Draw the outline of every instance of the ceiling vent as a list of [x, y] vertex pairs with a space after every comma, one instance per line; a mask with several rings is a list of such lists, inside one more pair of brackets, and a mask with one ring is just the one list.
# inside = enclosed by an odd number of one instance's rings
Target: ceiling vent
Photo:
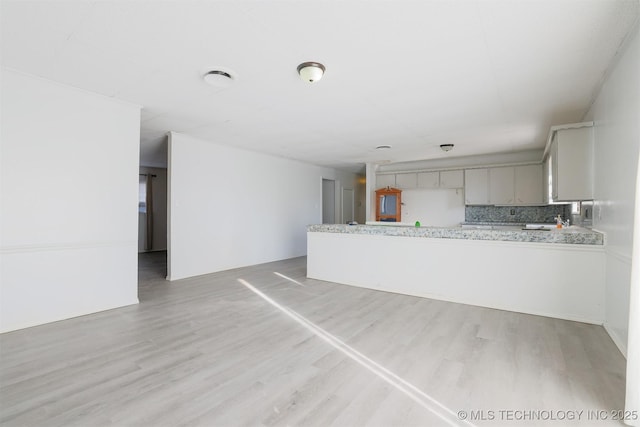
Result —
[[235, 79], [233, 75], [230, 72], [222, 70], [212, 70], [205, 73], [203, 77], [204, 81], [208, 84], [215, 87], [220, 88], [224, 88], [228, 87], [232, 84]]

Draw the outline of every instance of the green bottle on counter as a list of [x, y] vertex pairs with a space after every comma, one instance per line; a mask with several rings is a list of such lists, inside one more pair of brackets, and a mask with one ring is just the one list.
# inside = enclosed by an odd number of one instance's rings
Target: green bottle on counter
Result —
[[421, 227], [421, 225], [420, 221], [416, 221], [415, 223], [415, 227], [417, 228]]

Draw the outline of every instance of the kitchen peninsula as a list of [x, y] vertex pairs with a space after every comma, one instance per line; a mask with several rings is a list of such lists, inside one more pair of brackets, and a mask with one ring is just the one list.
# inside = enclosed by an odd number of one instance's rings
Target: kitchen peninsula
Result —
[[391, 292], [590, 323], [602, 324], [604, 316], [603, 298], [604, 292], [604, 251], [602, 234], [582, 227], [546, 230], [523, 230], [518, 226], [489, 229], [471, 229], [460, 227], [419, 227], [384, 225], [310, 225], [307, 230], [308, 251], [307, 274], [309, 278]]

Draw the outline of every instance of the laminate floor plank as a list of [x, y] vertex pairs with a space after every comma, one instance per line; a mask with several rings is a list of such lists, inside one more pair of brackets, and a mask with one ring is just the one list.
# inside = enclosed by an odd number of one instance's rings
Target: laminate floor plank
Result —
[[[139, 283], [140, 304], [8, 333], [0, 335], [0, 426], [353, 426], [435, 426], [462, 423], [455, 414], [464, 410], [473, 425], [515, 425], [513, 420], [501, 418], [500, 410], [610, 411], [624, 408], [625, 361], [602, 327], [352, 287], [306, 278], [306, 258], [296, 258], [170, 282], [166, 281], [166, 254], [162, 253], [140, 254]], [[541, 420], [518, 420], [517, 425], [543, 425]], [[585, 415], [570, 425], [594, 425]], [[276, 303], [267, 301], [240, 281], [245, 281]], [[622, 425], [610, 420], [596, 422], [598, 426]]]

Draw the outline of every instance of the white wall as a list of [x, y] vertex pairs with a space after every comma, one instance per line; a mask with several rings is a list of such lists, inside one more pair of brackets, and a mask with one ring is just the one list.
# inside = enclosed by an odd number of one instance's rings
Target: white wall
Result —
[[307, 275], [311, 278], [390, 292], [578, 321], [601, 324], [603, 319], [604, 257], [602, 245], [577, 245], [409, 237], [347, 233], [309, 232], [308, 239]]
[[221, 145], [177, 133], [171, 133], [169, 143], [169, 279], [171, 280], [298, 256], [306, 255], [306, 225], [322, 223], [322, 178], [339, 181], [341, 187], [357, 190], [357, 175]]
[[375, 191], [377, 187], [376, 177], [377, 165], [372, 163], [367, 163], [365, 170], [366, 175], [365, 190], [366, 191], [365, 198], [365, 215], [366, 221], [376, 221], [376, 200]]
[[140, 112], [138, 107], [2, 68], [1, 81], [2, 125], [0, 147], [1, 176], [0, 197], [0, 331], [8, 331], [122, 306], [137, 303], [137, 202]]
[[[167, 168], [145, 167], [140, 167], [140, 174], [150, 174], [155, 175], [152, 182], [153, 212], [153, 222], [154, 226], [153, 230], [152, 251], [159, 251], [167, 249]], [[145, 252], [146, 227], [146, 214], [138, 213], [138, 252]]]
[[[640, 317], [636, 315], [640, 305], [640, 279], [639, 242], [635, 241], [636, 253], [633, 252], [634, 240], [634, 222], [635, 208], [640, 191], [636, 191], [640, 144], [640, 36], [636, 27], [635, 33], [627, 42], [608, 75], [595, 102], [586, 117], [594, 122], [595, 160], [594, 216], [593, 227], [606, 233], [606, 271], [605, 328], [627, 359], [625, 410], [631, 412], [640, 412]], [[626, 422], [630, 425], [640, 426], [639, 419]], [[630, 318], [630, 305], [636, 312]]]
[[635, 185], [640, 143], [640, 41], [637, 32], [610, 71], [596, 100], [586, 118], [594, 121], [595, 161], [594, 215], [593, 227], [606, 233], [606, 310], [605, 327], [621, 350], [626, 353], [629, 307], [629, 288], [631, 273], [633, 222], [635, 198]]

